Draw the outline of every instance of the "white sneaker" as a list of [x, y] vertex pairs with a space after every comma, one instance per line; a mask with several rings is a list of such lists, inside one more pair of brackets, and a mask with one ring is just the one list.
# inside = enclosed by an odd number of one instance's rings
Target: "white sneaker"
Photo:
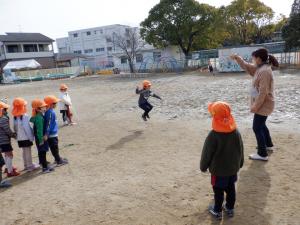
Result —
[[274, 151], [273, 147], [266, 147], [266, 150], [269, 151]]
[[261, 156], [256, 153], [249, 155], [249, 159], [256, 160], [264, 161], [268, 161], [268, 156], [264, 157]]
[[31, 164], [33, 165], [26, 169], [30, 172], [36, 170], [40, 168], [40, 165], [35, 164]]

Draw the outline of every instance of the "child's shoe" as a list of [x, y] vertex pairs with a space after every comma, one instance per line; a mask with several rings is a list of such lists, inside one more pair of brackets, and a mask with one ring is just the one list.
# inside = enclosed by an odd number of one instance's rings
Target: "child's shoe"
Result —
[[142, 119], [145, 121], [147, 121], [147, 119], [145, 115], [142, 115]]
[[34, 171], [35, 170], [40, 168], [40, 165], [35, 164], [31, 164], [33, 165], [27, 168], [26, 169], [30, 172]]
[[264, 161], [268, 161], [268, 156], [264, 157], [261, 156], [256, 153], [249, 155], [249, 159], [256, 160]]
[[211, 205], [209, 208], [209, 213], [217, 219], [220, 220], [222, 219], [222, 212], [216, 212], [214, 209], [214, 205]]
[[228, 209], [226, 205], [223, 207], [223, 208], [228, 217], [234, 217], [234, 209]]
[[[5, 167], [4, 173], [8, 174], [6, 173], [8, 173], [8, 169], [6, 168]], [[13, 170], [17, 170], [17, 168], [13, 166]]]
[[62, 159], [58, 162], [56, 162], [56, 163], [58, 167], [61, 166], [68, 164], [68, 160], [66, 159], [60, 158]]
[[19, 173], [16, 169], [12, 169], [14, 170], [10, 173], [7, 173], [7, 177], [11, 177], [18, 176], [20, 175], [20, 171]]
[[43, 168], [42, 172], [44, 173], [44, 174], [53, 172], [54, 170], [54, 168], [50, 167], [46, 167], [48, 168]]
[[12, 186], [9, 181], [4, 181], [0, 182], [0, 188], [8, 188]]

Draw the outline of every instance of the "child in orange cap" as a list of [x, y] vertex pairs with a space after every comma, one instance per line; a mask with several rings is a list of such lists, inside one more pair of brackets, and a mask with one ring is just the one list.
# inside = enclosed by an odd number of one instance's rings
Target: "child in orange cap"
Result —
[[16, 134], [11, 130], [9, 122], [9, 118], [8, 113], [7, 111], [9, 107], [6, 103], [0, 102], [0, 148], [2, 153], [4, 153], [5, 157], [6, 170], [8, 177], [18, 176], [20, 174], [17, 170], [17, 169], [13, 167], [13, 149], [11, 143], [11, 138], [15, 138]]
[[68, 86], [64, 84], [61, 84], [60, 88], [60, 92], [61, 92], [59, 97], [60, 99], [59, 105], [60, 113], [62, 114], [62, 118], [64, 123], [64, 125], [74, 125], [77, 124], [72, 121], [72, 119], [73, 113], [72, 115], [71, 109], [72, 103], [70, 95], [68, 93]]
[[136, 94], [138, 94], [140, 95], [138, 103], [140, 108], [144, 110], [142, 117], [144, 121], [147, 121], [147, 119], [151, 119], [150, 118], [149, 114], [153, 107], [149, 102], [148, 100], [150, 97], [154, 97], [159, 99], [162, 100], [161, 97], [155, 94], [151, 91], [151, 87], [152, 85], [150, 81], [146, 80], [144, 80], [143, 83], [143, 87], [141, 90], [138, 86], [136, 89]]
[[58, 126], [56, 114], [54, 109], [56, 108], [57, 104], [60, 100], [56, 97], [52, 95], [44, 97], [44, 100], [47, 105], [47, 110], [44, 117], [45, 121], [45, 131], [44, 140], [48, 142], [51, 152], [54, 158], [57, 165], [58, 166], [64, 165], [68, 163], [69, 162], [65, 159], [61, 158], [59, 153], [58, 138]]
[[43, 173], [48, 173], [54, 171], [54, 168], [50, 167], [48, 164], [46, 156], [49, 149], [48, 142], [44, 140], [45, 131], [44, 126], [44, 118], [43, 114], [45, 113], [46, 109], [47, 106], [45, 102], [39, 99], [36, 99], [32, 101], [32, 116], [30, 120], [33, 124], [34, 133], [36, 146], [37, 146], [39, 159], [40, 163], [42, 166]]
[[[231, 113], [231, 109], [228, 103], [224, 102], [216, 102], [210, 104], [208, 108], [209, 111], [212, 116], [212, 130], [206, 139], [202, 152], [200, 164], [200, 170], [205, 173], [208, 168], [211, 175], [211, 183], [213, 188], [215, 204], [209, 207], [209, 212], [218, 219], [222, 219], [222, 208], [230, 218], [234, 215], [234, 207], [236, 198], [235, 183], [237, 180], [237, 173], [243, 165], [244, 160], [243, 143], [240, 133], [237, 129], [235, 121]], [[226, 193], [226, 203], [223, 208], [224, 192]]]
[[16, 98], [13, 102], [13, 108], [12, 113], [14, 117], [14, 131], [16, 132], [17, 136], [18, 146], [23, 149], [23, 154], [24, 170], [32, 171], [39, 168], [39, 166], [33, 163], [32, 160], [31, 146], [33, 145], [34, 137], [33, 131], [30, 125], [30, 119], [28, 115], [26, 114], [27, 110], [26, 108], [27, 104], [27, 103], [24, 99], [20, 98]]

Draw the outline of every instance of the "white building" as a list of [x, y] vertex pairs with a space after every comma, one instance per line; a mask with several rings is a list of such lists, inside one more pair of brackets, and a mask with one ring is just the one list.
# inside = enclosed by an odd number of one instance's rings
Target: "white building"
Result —
[[[123, 70], [129, 70], [128, 61], [126, 55], [115, 43], [115, 34], [122, 34], [126, 35], [131, 29], [137, 29], [129, 26], [116, 24], [117, 25], [112, 25], [87, 29], [72, 31], [68, 32], [68, 37], [56, 39], [56, 42], [59, 53], [71, 53], [82, 54], [90, 56], [89, 65], [93, 67], [117, 67]], [[172, 67], [175, 61], [179, 61], [184, 58], [181, 52], [177, 47], [170, 47], [162, 50], [154, 48], [152, 45], [146, 44], [138, 52], [135, 61], [135, 68], [144, 70], [151, 69], [158, 66], [158, 61], [162, 60], [165, 61], [172, 61]]]
[[54, 55], [53, 48], [52, 43], [53, 45], [54, 40], [39, 33], [6, 33], [6, 35], [0, 35], [0, 70], [10, 61], [14, 61], [30, 59], [35, 59], [44, 68], [51, 68], [55, 67]]

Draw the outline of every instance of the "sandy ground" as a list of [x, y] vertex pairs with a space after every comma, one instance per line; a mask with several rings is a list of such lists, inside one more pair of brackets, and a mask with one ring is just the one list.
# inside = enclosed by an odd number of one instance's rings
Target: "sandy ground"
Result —
[[[152, 100], [155, 107], [150, 121], [146, 123], [140, 119], [141, 111], [137, 106], [137, 97], [134, 92], [136, 86], [143, 79], [98, 77], [82, 78], [63, 81], [71, 87], [70, 93], [72, 97], [78, 125], [73, 127], [63, 127], [60, 131], [60, 139], [61, 155], [69, 159], [70, 164], [56, 169], [54, 173], [42, 175], [40, 171], [24, 174], [10, 180], [15, 186], [6, 190], [0, 190], [0, 224], [7, 225], [31, 224], [72, 225], [78, 224], [165, 225], [227, 224], [240, 225], [300, 225], [300, 154], [300, 74], [276, 73], [276, 84], [277, 106], [268, 123], [276, 146], [274, 153], [270, 157], [270, 161], [266, 163], [247, 160], [240, 173], [237, 193], [236, 216], [232, 219], [224, 218], [223, 222], [217, 222], [207, 214], [207, 207], [213, 198], [210, 182], [210, 175], [199, 173], [199, 162], [202, 145], [210, 127], [210, 120], [205, 106], [208, 102], [216, 100], [225, 100], [232, 103], [234, 114], [244, 139], [246, 156], [254, 151], [256, 144], [251, 128], [251, 115], [248, 108], [248, 91], [251, 78], [241, 74], [212, 77], [193, 74], [162, 76], [157, 75], [149, 78], [153, 81], [153, 90], [163, 97], [164, 101]], [[0, 86], [0, 97], [8, 97], [10, 101], [19, 95], [29, 100], [39, 96], [56, 93], [61, 81], [46, 81], [9, 86]], [[22, 168], [21, 153], [14, 142], [17, 167]], [[54, 160], [49, 152], [48, 160]], [[35, 150], [33, 159], [37, 160]]]

